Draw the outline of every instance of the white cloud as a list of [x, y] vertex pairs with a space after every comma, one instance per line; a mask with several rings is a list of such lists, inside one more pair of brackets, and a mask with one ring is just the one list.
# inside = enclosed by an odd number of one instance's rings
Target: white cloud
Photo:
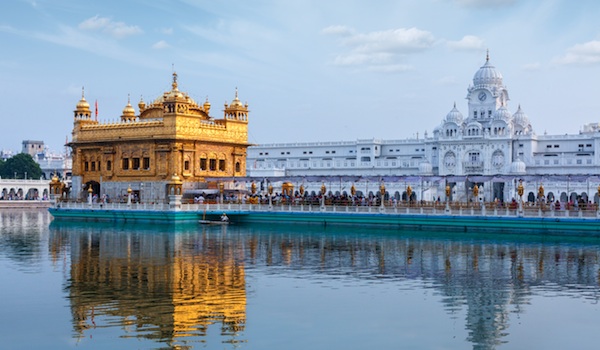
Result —
[[353, 35], [343, 40], [343, 44], [350, 47], [355, 51], [370, 53], [381, 52], [396, 52], [405, 53], [424, 50], [432, 46], [434, 42], [434, 37], [430, 32], [412, 28], [407, 29], [403, 28], [390, 30], [373, 32], [362, 34], [361, 33]]
[[331, 26], [322, 30], [323, 33], [341, 36], [340, 45], [348, 49], [348, 53], [337, 54], [332, 64], [342, 66], [361, 65], [365, 65], [367, 70], [375, 71], [396, 72], [404, 71], [412, 69], [412, 66], [399, 62], [410, 54], [423, 51], [433, 46], [435, 41], [434, 37], [430, 32], [414, 28], [402, 28], [364, 33], [357, 33], [353, 29], [343, 26]]
[[333, 25], [328, 27], [327, 27], [322, 30], [322, 33], [326, 34], [335, 35], [339, 35], [344, 36], [351, 35], [355, 32], [350, 28], [345, 26], [339, 25]]
[[368, 70], [371, 71], [385, 73], [395, 73], [409, 71], [414, 69], [414, 67], [410, 65], [400, 64], [390, 64], [386, 65], [372, 65], [368, 67]]
[[526, 64], [522, 66], [522, 69], [528, 71], [534, 71], [539, 70], [543, 67], [542, 66], [539, 62], [536, 62], [532, 63]]
[[170, 47], [170, 46], [166, 41], [162, 40], [160, 40], [152, 45], [153, 50], [154, 49], [158, 49], [158, 50], [162, 49], [166, 49]]
[[572, 48], [567, 49], [567, 53], [563, 56], [555, 59], [553, 62], [557, 64], [595, 64], [600, 63], [600, 41], [594, 40], [582, 44], [578, 44], [571, 47]]
[[162, 34], [168, 35], [172, 35], [174, 31], [173, 28], [161, 28], [160, 31]]
[[132, 25], [128, 25], [122, 22], [113, 22], [110, 18], [104, 17], [100, 17], [97, 15], [87, 19], [79, 24], [79, 29], [94, 31], [101, 31], [107, 33], [112, 36], [116, 38], [121, 38], [132, 35], [140, 34], [143, 32], [138, 26]]
[[470, 51], [479, 51], [485, 49], [484, 40], [476, 36], [470, 35], [465, 35], [461, 40], [457, 41], [448, 41], [447, 44], [448, 47], [453, 50]]

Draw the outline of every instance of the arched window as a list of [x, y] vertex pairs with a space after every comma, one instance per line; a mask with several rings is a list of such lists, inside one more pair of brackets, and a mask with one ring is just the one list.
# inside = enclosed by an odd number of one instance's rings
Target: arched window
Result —
[[238, 173], [241, 171], [240, 162], [236, 162], [235, 165], [235, 172]]

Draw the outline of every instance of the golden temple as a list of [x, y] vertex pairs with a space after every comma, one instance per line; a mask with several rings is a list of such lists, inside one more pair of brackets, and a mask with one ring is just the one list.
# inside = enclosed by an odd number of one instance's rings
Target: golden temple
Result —
[[74, 111], [74, 125], [72, 133], [72, 141], [67, 144], [72, 148], [73, 168], [72, 198], [79, 199], [86, 196], [89, 192], [95, 195], [105, 194], [115, 198], [134, 188], [135, 194], [148, 201], [163, 201], [167, 196], [167, 186], [171, 180], [181, 182], [183, 189], [204, 188], [211, 179], [226, 177], [246, 176], [246, 152], [248, 145], [248, 104], [239, 101], [237, 89], [232, 103], [225, 103], [223, 119], [216, 119], [211, 116], [211, 105], [208, 99], [201, 105], [195, 102], [187, 93], [178, 90], [177, 73], [173, 72], [172, 89], [148, 104], [141, 99], [138, 104], [139, 112], [138, 116], [129, 100], [118, 122], [101, 123], [94, 117], [83, 93]]

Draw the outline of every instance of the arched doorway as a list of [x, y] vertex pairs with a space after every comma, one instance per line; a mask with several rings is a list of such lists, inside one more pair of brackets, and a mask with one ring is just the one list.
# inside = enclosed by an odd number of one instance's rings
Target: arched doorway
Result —
[[94, 195], [98, 196], [100, 193], [101, 187], [99, 183], [95, 181], [90, 181], [86, 183], [83, 190], [84, 190], [84, 197], [87, 196], [88, 191], [91, 185], [92, 191], [92, 195]]

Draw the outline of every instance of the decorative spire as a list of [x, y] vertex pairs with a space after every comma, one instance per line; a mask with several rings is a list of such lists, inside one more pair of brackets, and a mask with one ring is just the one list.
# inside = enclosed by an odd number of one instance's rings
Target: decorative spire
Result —
[[177, 82], [177, 73], [175, 72], [173, 72], [173, 81], [172, 86], [173, 90], [177, 90], [178, 85]]
[[82, 99], [85, 99], [84, 94], [84, 86], [82, 86]]
[[490, 57], [489, 56], [489, 49], [487, 49], [486, 52], [486, 63], [489, 62]]
[[456, 102], [454, 102], [454, 107], [456, 110]]

